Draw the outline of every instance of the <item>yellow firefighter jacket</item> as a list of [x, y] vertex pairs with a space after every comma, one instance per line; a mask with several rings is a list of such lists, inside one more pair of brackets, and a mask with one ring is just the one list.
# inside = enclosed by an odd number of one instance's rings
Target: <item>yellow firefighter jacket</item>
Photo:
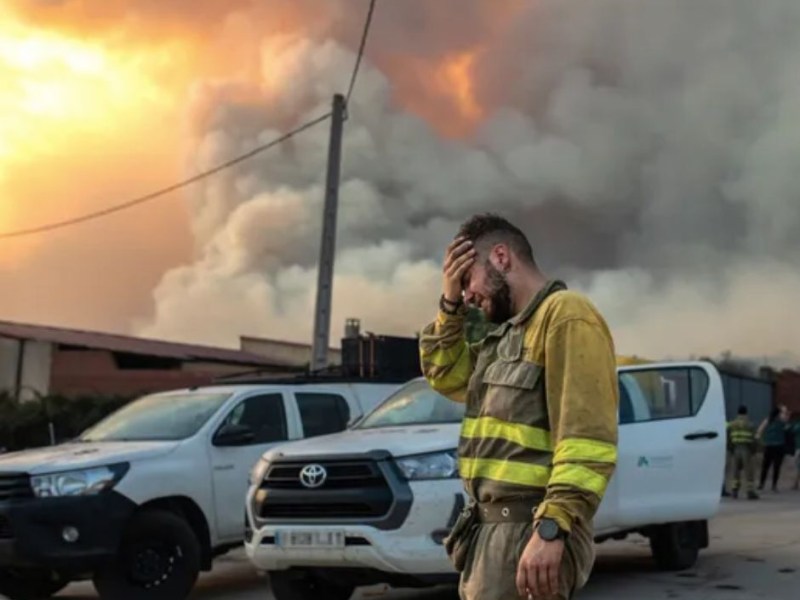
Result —
[[496, 328], [478, 344], [468, 345], [464, 336], [465, 307], [453, 316], [440, 311], [435, 321], [424, 328], [419, 340], [422, 370], [431, 387], [453, 400], [467, 403], [459, 444], [459, 471], [469, 495], [478, 502], [500, 502], [529, 499], [538, 506], [535, 518], [549, 517], [557, 521], [562, 529], [570, 531], [576, 518], [589, 526], [616, 466], [619, 392], [613, 341], [604, 319], [586, 297], [568, 290], [561, 281], [552, 281], [517, 315]]
[[755, 428], [746, 416], [740, 415], [727, 424], [729, 446], [743, 445], [753, 449], [755, 445]]

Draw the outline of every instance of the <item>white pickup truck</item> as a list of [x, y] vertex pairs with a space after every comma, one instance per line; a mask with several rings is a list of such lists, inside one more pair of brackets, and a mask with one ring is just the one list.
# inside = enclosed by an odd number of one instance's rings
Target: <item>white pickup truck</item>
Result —
[[381, 402], [399, 387], [400, 383], [357, 383], [331, 380], [312, 383], [293, 380], [253, 384], [234, 383], [148, 395], [121, 408], [68, 444], [0, 455], [0, 597], [21, 600], [49, 597], [72, 581], [92, 578], [101, 598], [112, 600], [181, 600], [189, 594], [200, 571], [211, 569], [213, 557], [242, 544], [245, 534], [245, 497], [252, 467], [267, 449], [279, 443], [337, 432]]
[[[277, 600], [306, 600], [321, 592], [330, 600], [347, 600], [356, 587], [378, 583], [407, 587], [452, 582], [456, 576], [441, 543], [467, 500], [458, 476], [456, 450], [464, 407], [433, 391], [422, 378], [408, 383], [347, 432], [277, 446], [265, 454], [254, 470], [247, 501], [248, 532], [245, 551], [258, 570], [267, 571]], [[713, 365], [702, 361], [619, 367], [620, 400], [618, 465], [595, 519], [597, 541], [639, 533], [649, 538], [654, 558], [663, 569], [689, 568], [709, 542], [707, 523], [718, 511], [725, 461], [726, 422], [721, 378]]]

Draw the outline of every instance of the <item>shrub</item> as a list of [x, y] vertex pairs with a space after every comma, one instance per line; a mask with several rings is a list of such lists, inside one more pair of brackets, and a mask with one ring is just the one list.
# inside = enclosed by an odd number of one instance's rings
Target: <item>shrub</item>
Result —
[[83, 431], [128, 402], [132, 399], [127, 397], [85, 396], [78, 397], [44, 396], [35, 400], [20, 402], [7, 394], [1, 394], [0, 399], [0, 449], [4, 448], [9, 451], [50, 445], [50, 422], [53, 426], [55, 442], [60, 443], [80, 435]]

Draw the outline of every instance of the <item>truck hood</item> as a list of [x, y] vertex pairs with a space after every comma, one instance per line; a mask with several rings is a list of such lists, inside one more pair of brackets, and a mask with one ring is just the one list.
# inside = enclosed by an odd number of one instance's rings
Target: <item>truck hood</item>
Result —
[[130, 442], [109, 442], [67, 443], [55, 446], [31, 449], [0, 455], [0, 472], [22, 472], [34, 474], [85, 468], [157, 457], [169, 453], [178, 446], [178, 442], [170, 441], [132, 441]]
[[293, 458], [307, 456], [347, 454], [360, 454], [375, 450], [387, 451], [395, 457], [456, 449], [458, 443], [460, 428], [460, 423], [447, 424], [423, 425], [366, 429], [355, 429], [329, 435], [316, 437], [280, 445], [268, 453], [266, 457], [273, 458], [280, 456]]

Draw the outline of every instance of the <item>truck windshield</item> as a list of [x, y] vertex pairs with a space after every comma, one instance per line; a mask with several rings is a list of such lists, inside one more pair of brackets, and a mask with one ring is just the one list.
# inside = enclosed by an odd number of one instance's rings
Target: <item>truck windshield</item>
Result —
[[108, 441], [169, 441], [185, 439], [195, 434], [222, 405], [231, 395], [226, 393], [191, 393], [179, 394], [171, 393], [144, 396], [124, 406], [84, 432], [78, 440], [85, 442]]
[[355, 429], [365, 429], [394, 426], [451, 423], [458, 423], [462, 420], [465, 408], [463, 404], [454, 402], [433, 390], [426, 381], [422, 380], [407, 384], [386, 400], [356, 425]]

